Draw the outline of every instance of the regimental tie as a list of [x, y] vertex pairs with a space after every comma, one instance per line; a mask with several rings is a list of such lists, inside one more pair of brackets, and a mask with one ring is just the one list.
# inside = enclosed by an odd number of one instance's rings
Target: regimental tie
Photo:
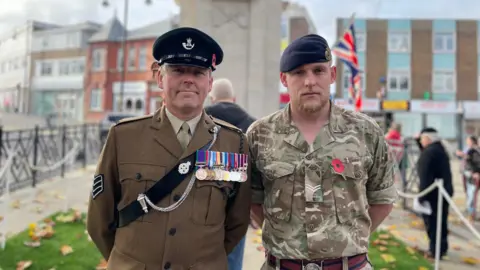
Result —
[[188, 126], [187, 122], [184, 122], [181, 127], [177, 135], [177, 138], [180, 143], [181, 144], [183, 149], [185, 150], [189, 143], [191, 138], [190, 129], [189, 124]]

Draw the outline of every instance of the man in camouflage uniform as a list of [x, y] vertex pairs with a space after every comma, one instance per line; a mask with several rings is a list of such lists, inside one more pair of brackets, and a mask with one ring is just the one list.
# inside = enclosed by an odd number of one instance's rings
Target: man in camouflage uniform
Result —
[[283, 109], [255, 122], [247, 132], [250, 148], [253, 197], [252, 213], [259, 225], [263, 223], [263, 243], [267, 253], [263, 270], [278, 269], [299, 270], [372, 269], [367, 257], [369, 237], [390, 212], [397, 195], [394, 185], [394, 162], [388, 152], [383, 133], [375, 121], [366, 115], [335, 106], [329, 99], [329, 88], [336, 78], [336, 68], [332, 66], [330, 50], [325, 39], [317, 35], [307, 35], [292, 42], [282, 55], [280, 71], [282, 84], [289, 89], [291, 103]]

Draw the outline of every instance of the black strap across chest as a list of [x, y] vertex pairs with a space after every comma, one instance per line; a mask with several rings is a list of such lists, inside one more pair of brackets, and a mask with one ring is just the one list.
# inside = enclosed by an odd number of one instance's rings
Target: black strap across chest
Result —
[[[158, 181], [149, 189], [145, 193], [145, 194], [153, 204], [157, 204], [164, 198], [170, 194], [177, 187], [182, 183], [185, 178], [192, 173], [195, 168], [195, 152], [193, 154], [181, 160], [163, 177]], [[118, 211], [118, 218], [117, 227], [121, 228], [136, 220], [145, 214], [140, 203], [136, 200], [125, 207]], [[179, 171], [179, 165], [190, 161], [189, 171], [183, 175]], [[206, 150], [210, 144], [210, 143], [201, 149], [202, 150]], [[147, 204], [148, 210], [152, 209], [150, 205]]]

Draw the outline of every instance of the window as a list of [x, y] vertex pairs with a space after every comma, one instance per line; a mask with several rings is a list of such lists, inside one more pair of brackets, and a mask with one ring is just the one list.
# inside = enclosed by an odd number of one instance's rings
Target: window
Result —
[[52, 75], [52, 66], [53, 66], [51, 62], [41, 62], [40, 65], [40, 76], [47, 76]]
[[[351, 77], [350, 79], [351, 74], [348, 68], [344, 66], [343, 75], [343, 88], [344, 96], [348, 96], [349, 86], [350, 88], [351, 82]], [[364, 92], [365, 92], [366, 83], [365, 78], [365, 73], [363, 72], [360, 73], [361, 83], [361, 91]]]
[[391, 52], [409, 52], [410, 50], [410, 33], [403, 32], [389, 32], [388, 35], [388, 51]]
[[104, 60], [105, 50], [103, 49], [94, 49], [92, 53], [93, 60], [92, 61], [92, 67], [93, 71], [100, 71], [104, 69], [104, 65], [105, 59]]
[[67, 47], [69, 48], [73, 48], [78, 46], [78, 39], [79, 33], [71, 33], [67, 35]]
[[357, 32], [355, 36], [357, 48], [357, 52], [361, 52], [366, 50], [366, 37], [365, 33], [361, 32]]
[[135, 103], [135, 109], [138, 111], [142, 111], [143, 109], [143, 101], [139, 99], [137, 99]]
[[455, 75], [453, 71], [435, 71], [433, 74], [433, 80], [432, 84], [434, 85], [432, 87], [433, 91], [431, 92], [440, 93], [451, 93], [455, 92], [456, 89], [455, 84], [456, 84]]
[[123, 66], [124, 56], [123, 49], [121, 48], [119, 48], [117, 52], [117, 70], [123, 70]]
[[135, 47], [131, 47], [130, 49], [129, 47], [128, 60], [128, 70], [135, 70], [136, 68], [136, 49]]
[[455, 52], [455, 35], [452, 33], [436, 33], [434, 34], [433, 43], [433, 49], [434, 53], [451, 53]]
[[93, 89], [91, 90], [90, 103], [90, 110], [95, 111], [101, 111], [102, 109], [102, 94], [101, 89]]
[[74, 62], [70, 63], [70, 72], [73, 74], [83, 74], [84, 72], [84, 62], [80, 60], [76, 61], [72, 61]]
[[140, 70], [146, 70], [147, 68], [147, 47], [145, 46], [141, 46], [139, 49], [139, 61], [138, 65]]
[[59, 75], [68, 75], [70, 72], [70, 67], [69, 62], [65, 61], [63, 61], [59, 63]]
[[388, 78], [388, 91], [395, 92], [402, 91], [410, 91], [410, 72], [406, 71], [394, 71], [389, 73]]

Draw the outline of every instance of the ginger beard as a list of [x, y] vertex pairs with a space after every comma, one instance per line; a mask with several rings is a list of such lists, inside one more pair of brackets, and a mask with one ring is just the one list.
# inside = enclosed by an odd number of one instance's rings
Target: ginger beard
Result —
[[290, 97], [290, 101], [293, 107], [302, 112], [308, 115], [314, 114], [318, 112], [323, 108], [329, 104], [330, 94], [330, 86], [336, 79], [336, 70], [335, 66], [330, 66], [330, 62], [326, 62], [324, 63], [316, 63], [306, 64], [295, 69], [287, 73], [281, 73], [280, 76], [282, 83], [288, 90]]

